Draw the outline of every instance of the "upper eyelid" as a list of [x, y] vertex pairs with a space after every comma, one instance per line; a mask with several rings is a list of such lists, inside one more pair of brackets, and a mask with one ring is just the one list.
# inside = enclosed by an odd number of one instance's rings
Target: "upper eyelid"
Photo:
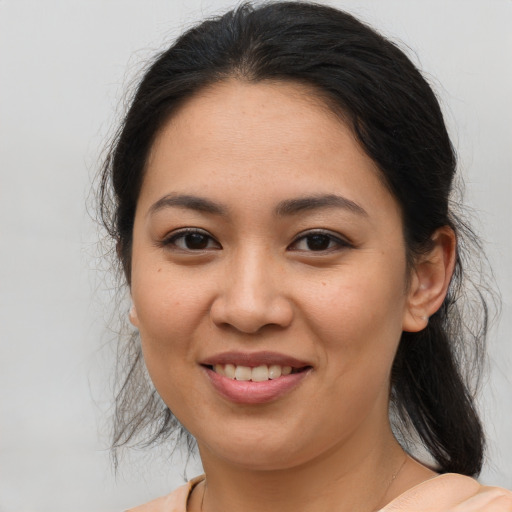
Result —
[[165, 245], [171, 244], [173, 241], [181, 236], [185, 236], [192, 233], [199, 233], [204, 235], [208, 237], [221, 247], [222, 247], [219, 241], [208, 231], [202, 228], [194, 227], [184, 227], [182, 228], [178, 228], [168, 233], [162, 237], [160, 244]]
[[200, 233], [215, 239], [215, 237], [208, 231], [202, 228], [194, 227], [185, 227], [181, 228], [177, 228], [167, 233], [163, 236], [163, 240], [171, 239], [174, 237], [191, 233]]
[[334, 232], [330, 230], [320, 228], [312, 229], [305, 230], [297, 234], [292, 241], [291, 244], [293, 244], [309, 235], [319, 234], [331, 237], [333, 239], [338, 240], [343, 243], [349, 245], [353, 245], [351, 241], [347, 237], [340, 234], [341, 233]]
[[[337, 232], [322, 228], [311, 228], [299, 232], [288, 245], [289, 248], [305, 237], [317, 234], [325, 235], [336, 241], [342, 245], [353, 246], [353, 243], [346, 237]], [[184, 236], [190, 233], [200, 233], [211, 238], [216, 243], [222, 248], [222, 244], [210, 232], [202, 228], [196, 227], [191, 227], [187, 226], [187, 227], [178, 228], [168, 233], [162, 237], [161, 242], [163, 244], [170, 244], [175, 239], [181, 236]]]

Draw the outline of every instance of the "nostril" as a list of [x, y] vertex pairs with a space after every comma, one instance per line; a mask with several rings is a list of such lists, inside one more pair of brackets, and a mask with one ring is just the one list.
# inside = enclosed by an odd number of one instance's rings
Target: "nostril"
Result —
[[235, 296], [226, 296], [218, 297], [211, 306], [210, 312], [210, 316], [214, 324], [218, 327], [225, 328], [229, 326], [240, 332], [248, 334], [256, 334], [263, 328], [267, 326], [287, 327], [291, 324], [293, 317], [293, 309], [291, 304], [283, 297], [278, 295], [261, 298], [261, 300], [250, 300], [250, 297], [243, 297], [238, 294]]

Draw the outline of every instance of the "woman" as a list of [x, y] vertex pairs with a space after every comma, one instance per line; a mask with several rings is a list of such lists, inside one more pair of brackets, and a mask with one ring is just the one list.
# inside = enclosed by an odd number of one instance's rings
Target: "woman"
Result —
[[[152, 428], [154, 440], [169, 437], [177, 427], [195, 437], [206, 474], [171, 494], [135, 510], [161, 511], [273, 511], [512, 510], [512, 497], [506, 490], [482, 488], [474, 479], [482, 466], [484, 437], [458, 354], [468, 341], [478, 349], [486, 330], [465, 332], [461, 316], [462, 256], [457, 244], [463, 231], [448, 204], [457, 163], [436, 98], [421, 74], [397, 47], [346, 13], [314, 4], [285, 2], [253, 7], [246, 5], [191, 29], [156, 60], [144, 76], [105, 165], [101, 193], [102, 214], [107, 228], [114, 239], [133, 302], [129, 317], [140, 334], [141, 350], [134, 344], [132, 366], [118, 398], [115, 448], [127, 443], [143, 428]], [[403, 446], [417, 438], [433, 458], [429, 465], [412, 458], [397, 441], [390, 424], [390, 406], [396, 431], [404, 433]], [[140, 390], [141, 351], [151, 379], [164, 404]]]

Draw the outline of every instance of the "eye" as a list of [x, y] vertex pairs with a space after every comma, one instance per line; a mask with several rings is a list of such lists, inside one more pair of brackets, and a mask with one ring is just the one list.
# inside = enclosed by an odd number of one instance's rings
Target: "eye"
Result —
[[162, 243], [163, 246], [174, 248], [185, 251], [202, 251], [221, 248], [220, 244], [207, 232], [196, 228], [188, 228], [186, 229], [182, 229], [177, 232], [171, 233]]
[[344, 248], [353, 247], [350, 243], [342, 238], [326, 231], [311, 231], [307, 233], [299, 235], [293, 243], [288, 247], [292, 250], [312, 252], [333, 251]]

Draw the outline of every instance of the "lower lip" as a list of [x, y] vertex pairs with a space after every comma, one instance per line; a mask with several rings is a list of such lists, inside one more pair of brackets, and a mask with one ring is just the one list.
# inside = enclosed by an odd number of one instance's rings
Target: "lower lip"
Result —
[[244, 404], [261, 404], [273, 401], [279, 398], [297, 387], [304, 377], [310, 373], [310, 369], [280, 377], [276, 379], [258, 382], [248, 381], [240, 381], [228, 378], [217, 373], [207, 367], [203, 367], [213, 386], [219, 394], [233, 403]]

